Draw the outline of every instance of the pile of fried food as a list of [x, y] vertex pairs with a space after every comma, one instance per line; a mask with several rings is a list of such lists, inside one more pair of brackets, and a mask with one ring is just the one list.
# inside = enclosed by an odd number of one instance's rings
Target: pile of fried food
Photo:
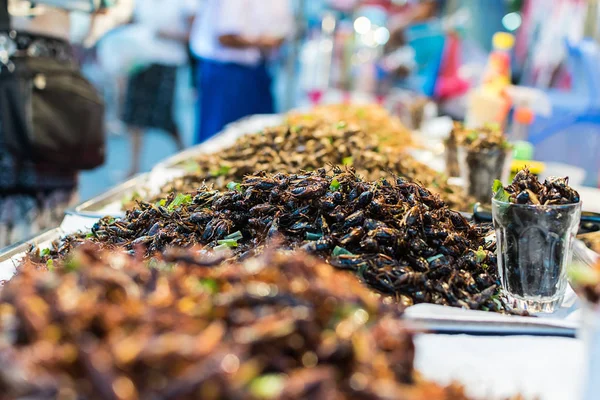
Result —
[[67, 261], [57, 261], [45, 270], [34, 264], [23, 264], [19, 273], [0, 290], [0, 391], [2, 398], [59, 399], [205, 399], [359, 399], [460, 400], [468, 399], [459, 385], [444, 387], [421, 379], [413, 368], [415, 350], [411, 335], [403, 326], [397, 309], [382, 302], [350, 276], [306, 256], [269, 253], [241, 264], [221, 264], [199, 259], [196, 252], [180, 252], [150, 264], [134, 258], [88, 245], [82, 247]]
[[493, 124], [489, 124], [476, 129], [472, 129], [466, 128], [461, 122], [455, 122], [454, 127], [446, 141], [447, 172], [449, 176], [460, 176], [458, 156], [458, 148], [463, 147], [469, 152], [479, 153], [494, 150], [507, 150], [510, 146], [501, 128]]
[[230, 181], [240, 181], [245, 175], [260, 171], [275, 173], [293, 173], [301, 170], [310, 171], [330, 165], [354, 167], [359, 175], [365, 179], [373, 181], [386, 176], [391, 172], [420, 183], [441, 196], [451, 208], [466, 211], [470, 209], [473, 202], [460, 187], [448, 184], [446, 177], [410, 156], [405, 150], [412, 143], [410, 134], [397, 119], [392, 117], [380, 106], [341, 106], [337, 105], [314, 109], [308, 114], [289, 114], [287, 124], [265, 129], [261, 132], [242, 136], [231, 146], [216, 153], [199, 155], [193, 160], [186, 161], [184, 167], [190, 172], [165, 185], [156, 199], [164, 197], [170, 192], [192, 193], [203, 183], [212, 184], [215, 189], [224, 189]]
[[72, 249], [89, 240], [133, 253], [141, 246], [148, 258], [171, 247], [189, 247], [199, 244], [218, 251], [227, 251], [240, 260], [259, 254], [275, 240], [277, 247], [287, 250], [301, 249], [321, 257], [337, 268], [352, 271], [371, 288], [407, 306], [423, 302], [459, 307], [504, 312], [505, 308], [498, 297], [495, 244], [486, 242], [489, 228], [473, 226], [459, 213], [448, 208], [438, 196], [418, 184], [399, 177], [369, 182], [363, 181], [352, 168], [335, 167], [330, 171], [324, 169], [302, 174], [271, 174], [264, 172], [246, 176], [240, 183], [232, 182], [227, 191], [217, 191], [203, 185], [194, 195], [172, 194], [156, 204], [141, 202], [121, 220], [103, 219], [86, 235], [69, 235], [37, 261], [44, 262], [66, 258]]
[[562, 205], [580, 203], [580, 194], [568, 185], [569, 177], [551, 177], [546, 179], [543, 183], [539, 181], [535, 175], [530, 172], [528, 168], [525, 168], [518, 172], [510, 185], [502, 189], [501, 183], [497, 182], [494, 188], [495, 198], [504, 201], [517, 204], [530, 205]]

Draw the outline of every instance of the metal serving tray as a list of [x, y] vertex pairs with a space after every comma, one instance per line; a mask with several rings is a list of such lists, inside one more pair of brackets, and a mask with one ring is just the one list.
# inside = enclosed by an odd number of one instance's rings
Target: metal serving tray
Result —
[[8, 280], [12, 278], [20, 261], [27, 253], [33, 244], [35, 247], [49, 247], [52, 242], [58, 239], [66, 233], [60, 228], [54, 228], [43, 233], [35, 237], [18, 243], [0, 250], [0, 281]]
[[150, 180], [150, 173], [145, 173], [131, 179], [121, 184], [98, 196], [86, 201], [75, 207], [66, 211], [66, 214], [76, 215], [85, 217], [98, 219], [106, 216], [121, 217], [125, 214], [122, 208], [122, 204], [123, 200], [137, 192], [143, 195], [143, 192], [147, 191]]
[[[528, 335], [574, 337], [580, 324], [580, 303], [575, 293], [569, 287], [563, 306], [555, 313], [551, 315], [545, 315], [541, 314], [537, 317], [525, 317], [505, 315], [480, 311], [466, 310], [429, 304], [420, 304], [408, 308], [405, 313], [405, 318], [417, 330], [448, 334], [463, 333], [474, 335]], [[14, 273], [19, 262], [26, 254], [32, 245], [43, 248], [50, 245], [54, 241], [71, 232], [88, 230], [92, 223], [90, 219], [78, 216], [67, 216], [61, 227], [46, 232], [34, 238], [2, 250], [0, 254], [0, 280], [9, 280]]]

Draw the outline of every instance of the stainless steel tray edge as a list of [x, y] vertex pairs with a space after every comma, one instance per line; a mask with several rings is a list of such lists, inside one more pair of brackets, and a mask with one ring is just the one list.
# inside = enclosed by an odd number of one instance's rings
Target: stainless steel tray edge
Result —
[[17, 243], [0, 250], [0, 263], [4, 262], [10, 259], [15, 255], [28, 251], [31, 245], [38, 245], [41, 243], [55, 240], [61, 237], [64, 233], [61, 228], [53, 228], [42, 233], [34, 237]]
[[116, 201], [122, 201], [123, 198], [129, 194], [131, 194], [137, 190], [143, 190], [149, 179], [150, 173], [144, 173], [116, 186], [102, 194], [86, 201], [66, 211], [66, 214], [76, 215], [89, 218], [96, 218], [98, 219], [107, 216], [120, 217], [124, 215], [124, 212], [114, 213], [106, 213], [96, 210], [100, 207], [105, 206]]

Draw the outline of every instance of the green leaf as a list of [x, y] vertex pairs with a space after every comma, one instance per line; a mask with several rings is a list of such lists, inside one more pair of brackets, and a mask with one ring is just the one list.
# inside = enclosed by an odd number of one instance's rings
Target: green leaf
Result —
[[338, 246], [336, 246], [333, 251], [332, 254], [333, 257], [337, 257], [343, 255], [355, 255], [346, 249]]
[[95, 234], [92, 232], [90, 232], [86, 234], [86, 239], [89, 239], [95, 237]]
[[472, 131], [474, 132], [470, 132], [466, 137], [467, 140], [471, 142], [475, 141], [478, 137], [479, 136], [478, 132]]
[[44, 257], [49, 256], [51, 252], [49, 248], [46, 248], [42, 250], [41, 249], [40, 256]]
[[348, 157], [343, 158], [342, 163], [345, 166], [351, 166], [353, 163], [353, 157], [350, 156]]
[[224, 240], [219, 240], [216, 242], [220, 245], [224, 245], [230, 248], [233, 248], [238, 246], [237, 240], [233, 239], [222, 239]]
[[344, 121], [340, 121], [336, 124], [336, 128], [339, 130], [343, 129], [347, 127], [347, 123]]
[[188, 194], [179, 193], [172, 202], [168, 205], [167, 210], [172, 211], [181, 206], [191, 204], [193, 200], [192, 196]]
[[330, 185], [330, 189], [331, 191], [335, 191], [339, 190], [340, 186], [340, 184], [338, 180], [334, 178], [331, 183]]
[[242, 192], [241, 184], [233, 181], [227, 184], [227, 188], [230, 190], [236, 190], [234, 191]]
[[213, 170], [210, 172], [211, 176], [215, 177], [222, 176], [226, 176], [229, 172], [231, 169], [231, 167], [230, 166], [222, 165], [217, 170]]
[[47, 260], [46, 265], [49, 271], [54, 271], [54, 261], [52, 259], [48, 259], [50, 260]]
[[157, 202], [154, 204], [158, 207], [160, 206], [164, 207], [166, 204], [166, 199], [162, 199]]
[[266, 374], [268, 375], [263, 375], [252, 380], [249, 386], [249, 391], [252, 396], [259, 399], [270, 399], [277, 398], [282, 392], [285, 386], [285, 379], [283, 375], [277, 374]]
[[322, 234], [320, 233], [316, 233], [306, 232], [306, 234], [305, 235], [307, 240], [309, 240], [314, 241], [319, 239], [322, 238]]
[[506, 192], [502, 183], [500, 180], [494, 180], [494, 182], [492, 186], [492, 190], [494, 198], [495, 199], [499, 201], [508, 202], [510, 201], [510, 197], [507, 192]]
[[218, 282], [214, 279], [207, 278], [203, 279], [199, 279], [199, 284], [202, 289], [202, 290], [206, 291], [211, 294], [215, 294], [219, 292], [219, 287]]

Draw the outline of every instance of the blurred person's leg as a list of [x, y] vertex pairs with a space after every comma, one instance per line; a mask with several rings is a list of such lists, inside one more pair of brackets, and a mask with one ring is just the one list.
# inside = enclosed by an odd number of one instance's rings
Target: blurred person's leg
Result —
[[132, 177], [138, 173], [140, 169], [141, 161], [141, 153], [143, 141], [143, 131], [141, 128], [133, 127], [128, 127], [128, 131], [130, 136], [131, 142], [131, 162], [129, 172], [127, 173], [127, 177]]
[[228, 124], [246, 116], [258, 113], [273, 113], [273, 102], [270, 85], [271, 80], [264, 66], [247, 66], [229, 63], [224, 63], [207, 60], [202, 60], [199, 73], [200, 93], [200, 99], [198, 103], [198, 116], [199, 120], [195, 140], [196, 144], [205, 141], [219, 132]]
[[132, 149], [131, 165], [128, 176], [132, 176], [139, 172], [141, 161], [144, 131], [151, 129], [157, 129], [167, 133], [173, 138], [178, 150], [183, 150], [183, 143], [177, 126], [174, 121], [174, 106], [177, 70], [176, 66], [153, 64], [131, 75], [127, 84], [122, 121], [127, 125], [131, 137]]

